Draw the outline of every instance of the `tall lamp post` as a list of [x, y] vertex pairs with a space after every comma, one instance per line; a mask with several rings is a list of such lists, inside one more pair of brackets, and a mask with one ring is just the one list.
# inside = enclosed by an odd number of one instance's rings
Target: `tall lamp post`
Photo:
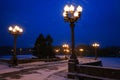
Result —
[[70, 23], [71, 33], [71, 45], [72, 49], [71, 47], [72, 51], [71, 50], [72, 54], [71, 54], [69, 62], [73, 61], [74, 62], [78, 63], [78, 61], [75, 53], [74, 52], [75, 47], [74, 38], [74, 32], [75, 22], [81, 17], [82, 7], [80, 6], [77, 7], [75, 11], [75, 7], [72, 5], [68, 6], [67, 4], [64, 8], [64, 10], [63, 14], [64, 20], [65, 22], [69, 22]]
[[93, 43], [92, 46], [94, 47], [95, 51], [95, 60], [98, 58], [97, 53], [97, 49], [100, 45], [97, 43]]
[[12, 66], [17, 66], [18, 65], [18, 61], [16, 55], [16, 43], [17, 37], [23, 33], [23, 29], [16, 25], [14, 26], [10, 26], [9, 28], [9, 32], [13, 35], [14, 39], [14, 50], [13, 55], [11, 61], [12, 59]]

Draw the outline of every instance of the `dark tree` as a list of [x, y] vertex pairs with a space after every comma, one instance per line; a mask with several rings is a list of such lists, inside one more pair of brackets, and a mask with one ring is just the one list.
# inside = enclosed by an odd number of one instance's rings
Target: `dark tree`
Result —
[[36, 40], [34, 47], [33, 55], [38, 57], [39, 58], [45, 58], [46, 56], [46, 45], [44, 36], [41, 34], [40, 34], [38, 38]]
[[55, 57], [55, 55], [52, 44], [53, 40], [51, 36], [49, 34], [46, 38], [46, 40], [42, 34], [40, 34], [38, 38], [36, 40], [33, 51], [33, 55], [39, 58], [45, 59], [46, 58], [51, 58]]
[[53, 40], [51, 36], [49, 34], [46, 38], [47, 49], [46, 47], [47, 51], [46, 49], [48, 57], [50, 58], [54, 58], [55, 56], [55, 55], [52, 44], [53, 42]]

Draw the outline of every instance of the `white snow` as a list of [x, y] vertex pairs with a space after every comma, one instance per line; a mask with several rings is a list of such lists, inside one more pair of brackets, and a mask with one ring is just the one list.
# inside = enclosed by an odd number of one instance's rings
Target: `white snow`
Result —
[[[0, 62], [0, 74], [11, 72], [18, 71], [25, 69], [34, 68], [39, 67], [39, 65], [44, 65], [49, 64], [51, 67], [56, 66], [57, 66], [57, 69], [55, 69], [51, 70], [47, 68], [34, 70], [36, 72], [34, 73], [21, 75], [23, 76], [19, 79], [13, 79], [8, 77], [4, 79], [9, 80], [69, 80], [63, 76], [67, 75], [67, 61], [60, 61], [62, 62], [58, 64], [58, 62], [36, 62], [30, 63], [20, 64], [16, 67], [12, 68], [14, 67], [8, 67], [8, 65], [4, 63]], [[92, 62], [95, 61], [93, 57], [93, 59], [89, 58], [78, 58], [80, 63]], [[61, 73], [63, 75], [61, 76], [56, 74]], [[108, 62], [107, 64], [111, 63], [110, 61], [106, 61]], [[63, 73], [60, 72], [63, 71]]]
[[[26, 75], [21, 75], [23, 76], [19, 79], [17, 79], [5, 78], [8, 80], [46, 80], [44, 79], [48, 80], [50, 80], [46, 78], [49, 76], [50, 76], [55, 73], [60, 71], [65, 70], [67, 69], [67, 64], [68, 63], [66, 63], [67, 61], [62, 61], [60, 62], [59, 63], [61, 63], [60, 65], [56, 62], [36, 62], [24, 64], [20, 64], [16, 67], [12, 68], [13, 67], [8, 67], [8, 65], [6, 64], [1, 63], [0, 66], [0, 74], [6, 73], [10, 72], [19, 71], [23, 69], [26, 69], [33, 68], [39, 65], [43, 65], [48, 64], [54, 66], [52, 65], [57, 65], [57, 63], [59, 66], [58, 65], [58, 69], [56, 70], [40, 69], [36, 70], [33, 70], [37, 72], [37, 73], [28, 74]], [[63, 66], [62, 63], [66, 65]], [[54, 80], [56, 79], [51, 78]]]

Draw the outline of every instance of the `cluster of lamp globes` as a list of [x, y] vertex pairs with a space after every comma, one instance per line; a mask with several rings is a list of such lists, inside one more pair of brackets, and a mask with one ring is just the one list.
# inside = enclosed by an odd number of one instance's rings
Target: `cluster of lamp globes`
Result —
[[64, 52], [68, 52], [66, 53], [70, 52], [69, 47], [69, 45], [67, 44], [63, 44], [62, 47], [64, 48]]
[[67, 44], [63, 44], [62, 47], [65, 48], [69, 48], [69, 45]]
[[15, 35], [22, 34], [23, 33], [23, 29], [16, 25], [15, 26], [11, 26], [7, 29], [9, 30], [11, 34]]
[[101, 45], [97, 43], [93, 43], [92, 46], [96, 48], [100, 46]]
[[75, 7], [72, 5], [68, 6], [70, 5], [66, 5], [64, 8], [63, 17], [69, 17], [73, 18], [74, 17], [79, 18], [82, 11], [83, 10], [81, 6], [78, 6], [75, 11]]

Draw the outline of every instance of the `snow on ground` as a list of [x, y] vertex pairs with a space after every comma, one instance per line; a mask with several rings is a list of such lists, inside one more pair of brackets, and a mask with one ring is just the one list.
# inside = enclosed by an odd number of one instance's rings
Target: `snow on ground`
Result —
[[[37, 65], [49, 64], [53, 64], [52, 63], [46, 62], [35, 62], [31, 63], [19, 64], [16, 68], [10, 67], [9, 68], [8, 64], [2, 63], [0, 63], [0, 74], [9, 72], [16, 71], [23, 69], [30, 68]], [[93, 59], [87, 58], [78, 58], [80, 63], [92, 62], [96, 60]], [[64, 62], [63, 60], [62, 62]], [[54, 63], [54, 62], [53, 61], [53, 63]]]
[[[67, 61], [60, 61], [58, 62], [36, 62], [30, 63], [20, 64], [16, 67], [8, 67], [8, 64], [0, 62], [0, 78], [1, 80], [1, 75], [4, 73], [9, 73], [6, 75], [4, 75], [8, 77], [2, 77], [2, 79], [11, 80], [69, 80], [66, 78], [67, 74]], [[82, 63], [86, 63], [95, 61], [93, 57], [92, 59], [90, 58], [78, 58], [79, 62]]]
[[[53, 74], [58, 73], [56, 72], [67, 70], [67, 62], [66, 61], [62, 61], [62, 62], [57, 63], [59, 62], [49, 62], [45, 63], [41, 62], [43, 63], [39, 62], [36, 62], [32, 64], [33, 63], [29, 64], [26, 64], [22, 65], [24, 64], [17, 66], [19, 67], [11, 68], [3, 69], [6, 71], [7, 70], [8, 70], [7, 75], [9, 77], [3, 78], [3, 75], [1, 74], [2, 72], [1, 71], [3, 70], [0, 70], [0, 75], [1, 73], [0, 77], [2, 77], [2, 79], [11, 80], [49, 80]], [[15, 77], [17, 76], [17, 78], [12, 78], [12, 76]], [[52, 80], [55, 80], [57, 79], [53, 79], [53, 78], [52, 76]], [[21, 66], [24, 68], [19, 68]], [[27, 66], [32, 66], [30, 67], [25, 67]], [[26, 71], [29, 70], [28, 72]], [[5, 73], [7, 72], [3, 72]], [[21, 73], [22, 71], [22, 75]], [[66, 73], [65, 75], [67, 75]], [[63, 76], [62, 78], [64, 78]], [[33, 66], [34, 65], [36, 66]], [[6, 74], [5, 75], [6, 77]], [[12, 75], [13, 74], [15, 75]]]
[[99, 60], [95, 60], [94, 58], [87, 58], [83, 57], [81, 58], [82, 57], [78, 58], [80, 64], [85, 63], [94, 62]]
[[[31, 64], [35, 65], [36, 64], [39, 62], [34, 63], [24, 64], [20, 64], [16, 67], [9, 67], [9, 65], [1, 62], [0, 67], [0, 74], [11, 72], [21, 70], [22, 69], [31, 67]], [[42, 65], [43, 63], [44, 62], [40, 62], [38, 63]], [[27, 66], [29, 67], [26, 67]]]
[[[0, 62], [0, 74], [6, 73], [10, 72], [17, 71], [24, 69], [29, 69], [27, 68], [35, 67], [40, 65], [44, 65], [51, 64], [58, 63], [58, 62], [45, 62], [42, 61], [38, 62], [29, 63], [21, 64], [17, 65], [19, 66], [13, 67], [9, 67], [9, 65], [5, 63]], [[60, 62], [59, 63], [63, 63], [68, 61], [66, 60], [64, 61], [58, 61]]]
[[[19, 80], [36, 80], [34, 79], [38, 80], [61, 80], [62, 77], [63, 79], [62, 80], [66, 78], [59, 76], [54, 77], [50, 77], [57, 72], [64, 70], [66, 70], [66, 67], [60, 67], [56, 70], [57, 69], [50, 71], [52, 70], [44, 69], [46, 70], [42, 69], [41, 71], [41, 69], [36, 71], [38, 72], [34, 74], [32, 74], [25, 75]], [[14, 80], [18, 80], [20, 79], [11, 79]], [[57, 78], [59, 77], [59, 79]], [[39, 76], [39, 77], [38, 78], [38, 76]], [[9, 78], [9, 80], [10, 80], [10, 79]]]

